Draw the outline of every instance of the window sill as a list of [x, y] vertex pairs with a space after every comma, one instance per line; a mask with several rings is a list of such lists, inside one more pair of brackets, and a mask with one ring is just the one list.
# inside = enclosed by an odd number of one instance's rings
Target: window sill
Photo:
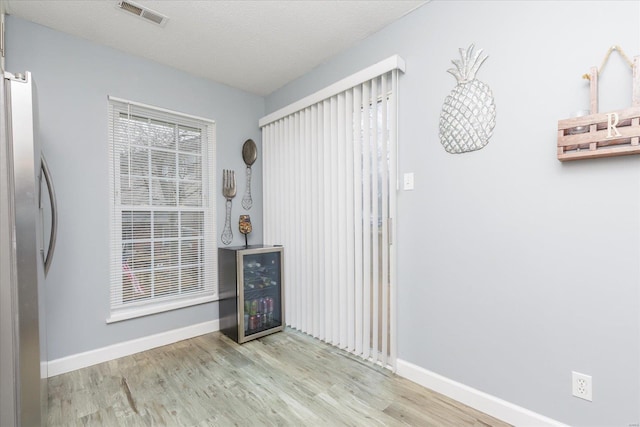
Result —
[[147, 307], [138, 307], [121, 309], [111, 313], [110, 317], [106, 319], [106, 324], [114, 323], [126, 320], [142, 317], [149, 315], [165, 312], [196, 305], [217, 301], [219, 299], [214, 296], [206, 296], [185, 300], [162, 303]]

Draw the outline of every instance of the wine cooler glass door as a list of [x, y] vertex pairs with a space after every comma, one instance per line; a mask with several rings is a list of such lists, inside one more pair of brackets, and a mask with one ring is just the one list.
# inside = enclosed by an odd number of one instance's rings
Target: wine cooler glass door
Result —
[[261, 253], [247, 254], [243, 256], [244, 329], [245, 337], [282, 326], [282, 303], [281, 299], [282, 291], [281, 275], [282, 255], [279, 251]]

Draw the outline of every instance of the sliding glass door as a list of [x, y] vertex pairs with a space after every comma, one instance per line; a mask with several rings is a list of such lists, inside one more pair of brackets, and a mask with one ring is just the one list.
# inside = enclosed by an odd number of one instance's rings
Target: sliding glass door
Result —
[[347, 88], [266, 124], [261, 123], [263, 132], [264, 238], [266, 244], [281, 244], [285, 247], [286, 317], [288, 325], [339, 347], [386, 366], [395, 367], [395, 248], [393, 238], [396, 197], [396, 117], [397, 69], [393, 69]]

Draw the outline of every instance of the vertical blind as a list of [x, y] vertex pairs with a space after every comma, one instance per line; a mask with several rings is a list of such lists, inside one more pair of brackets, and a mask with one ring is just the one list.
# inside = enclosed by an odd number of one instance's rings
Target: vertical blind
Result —
[[263, 140], [263, 179], [264, 239], [266, 244], [282, 244], [285, 248], [285, 296], [286, 318], [289, 326], [383, 365], [395, 368], [395, 249], [392, 241], [396, 200], [397, 67], [380, 74], [298, 109], [284, 108], [292, 112], [261, 120]]
[[214, 122], [126, 101], [109, 98], [111, 229], [111, 261], [110, 304], [112, 321], [212, 300], [216, 292], [215, 219], [214, 175], [209, 171], [214, 169]]

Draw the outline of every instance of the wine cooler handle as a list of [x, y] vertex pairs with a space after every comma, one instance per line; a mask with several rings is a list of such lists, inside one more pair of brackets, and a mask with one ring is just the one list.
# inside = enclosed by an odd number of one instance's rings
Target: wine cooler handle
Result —
[[56, 244], [57, 232], [57, 202], [52, 180], [51, 176], [45, 157], [41, 153], [41, 169], [46, 182], [51, 208], [51, 227], [49, 245], [44, 262], [45, 276], [48, 272], [51, 264]]

